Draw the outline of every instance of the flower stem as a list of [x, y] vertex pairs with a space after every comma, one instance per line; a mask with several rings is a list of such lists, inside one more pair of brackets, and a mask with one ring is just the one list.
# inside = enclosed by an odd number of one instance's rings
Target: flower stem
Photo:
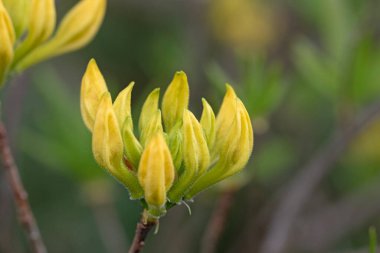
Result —
[[145, 240], [148, 234], [154, 226], [158, 224], [158, 220], [153, 218], [149, 217], [146, 210], [145, 209], [143, 213], [141, 219], [137, 224], [135, 235], [131, 246], [128, 253], [140, 253], [143, 248], [145, 244]]

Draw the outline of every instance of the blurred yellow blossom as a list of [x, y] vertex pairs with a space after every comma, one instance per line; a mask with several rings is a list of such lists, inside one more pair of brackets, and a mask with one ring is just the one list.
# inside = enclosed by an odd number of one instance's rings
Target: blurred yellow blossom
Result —
[[81, 0], [66, 14], [56, 30], [56, 9], [54, 0], [0, 0], [0, 37], [1, 41], [0, 50], [0, 80], [2, 84], [8, 74], [12, 72], [20, 72], [33, 65], [49, 58], [76, 50], [84, 46], [91, 41], [97, 32], [101, 24], [104, 17], [106, 6], [106, 0]]
[[209, 15], [211, 26], [216, 38], [236, 49], [247, 51], [264, 49], [271, 45], [275, 40], [278, 33], [278, 26], [274, 12], [268, 5], [268, 4], [258, 0], [211, 0]]

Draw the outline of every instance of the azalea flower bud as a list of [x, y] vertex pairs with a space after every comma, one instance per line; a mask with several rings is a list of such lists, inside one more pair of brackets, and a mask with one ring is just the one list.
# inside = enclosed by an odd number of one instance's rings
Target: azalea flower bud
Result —
[[189, 88], [186, 74], [182, 71], [178, 71], [175, 75], [172, 81], [166, 91], [163, 97], [162, 106], [162, 110], [164, 123], [166, 132], [170, 132], [170, 131], [177, 123], [181, 121], [184, 109], [187, 109], [189, 100]]
[[[134, 82], [131, 82], [123, 91], [119, 93], [119, 94], [115, 100], [113, 105], [115, 113], [117, 117], [119, 125], [123, 126], [124, 122], [128, 116], [128, 119], [132, 121], [131, 114], [131, 96], [132, 90], [134, 86]], [[132, 122], [128, 124], [131, 129], [132, 127], [132, 132], [133, 130], [133, 126]]]
[[101, 98], [104, 93], [108, 91], [105, 81], [94, 59], [91, 59], [88, 65], [85, 73], [82, 79], [81, 89], [80, 104], [82, 117], [87, 128], [92, 131], [95, 120], [95, 118]]
[[200, 124], [195, 117], [189, 110], [185, 110], [183, 117], [183, 149], [184, 169], [177, 182], [173, 186], [169, 193], [169, 197], [170, 201], [175, 202], [179, 202], [183, 195], [189, 188], [194, 181], [199, 175], [203, 174], [209, 165], [210, 161], [210, 157], [208, 148], [206, 140], [204, 136], [202, 128]]
[[151, 120], [155, 115], [157, 113], [160, 89], [156, 88], [150, 93], [145, 101], [143, 106], [141, 112], [139, 120], [139, 127], [140, 133], [142, 132], [144, 128]]
[[126, 158], [132, 165], [134, 170], [138, 170], [137, 169], [140, 159], [142, 151], [142, 147], [140, 143], [135, 136], [133, 132], [133, 125], [132, 120], [130, 116], [128, 116], [125, 120], [124, 126], [122, 128], [122, 134], [124, 145], [124, 150]]
[[226, 131], [226, 136], [223, 137], [224, 141], [220, 143], [217, 163], [210, 169], [199, 178], [192, 186], [189, 192], [186, 194], [186, 198], [189, 199], [199, 192], [208, 187], [220, 181], [222, 176], [226, 171], [226, 170], [231, 163], [230, 157], [233, 152], [236, 148], [238, 141], [237, 141], [241, 133], [240, 114], [235, 113], [233, 116], [232, 125], [229, 126], [229, 131]]
[[161, 119], [161, 112], [160, 110], [156, 110], [156, 113], [153, 115], [152, 116], [151, 120], [144, 125], [140, 135], [140, 142], [141, 142], [144, 147], [146, 144], [150, 139], [153, 136], [158, 132], [163, 132], [162, 124]]
[[15, 38], [12, 22], [6, 10], [0, 0], [0, 87], [3, 82], [6, 76], [13, 58], [14, 54], [13, 50], [13, 46]]
[[148, 213], [153, 216], [156, 217], [162, 216], [166, 211], [165, 207], [166, 201], [166, 194], [172, 185], [175, 176], [175, 172], [170, 152], [161, 132], [157, 132], [150, 140], [146, 146], [142, 154], [138, 170], [138, 179], [144, 191], [145, 200], [148, 205]]
[[249, 115], [246, 109], [240, 99], [237, 99], [236, 110], [235, 116], [231, 126], [230, 127], [230, 131], [221, 143], [220, 150], [219, 159], [216, 165], [204, 174], [200, 179], [196, 181], [191, 189], [185, 197], [189, 199], [202, 190], [222, 180], [239, 172], [247, 163], [252, 152], [253, 146], [253, 131]]
[[15, 57], [15, 64], [16, 64], [36, 47], [48, 39], [49, 39], [53, 32], [56, 24], [56, 19], [55, 0], [30, 0], [31, 2], [29, 20], [28, 32], [26, 37], [24, 41], [16, 48]]
[[207, 142], [207, 144], [209, 148], [213, 147], [215, 139], [216, 132], [215, 127], [215, 116], [213, 111], [211, 107], [207, 102], [206, 99], [202, 98], [203, 109], [200, 122], [204, 132]]
[[[16, 69], [20, 71], [32, 65], [51, 57], [59, 55], [76, 50], [86, 45], [90, 41], [91, 41], [97, 32], [103, 20], [106, 7], [106, 0], [82, 0], [71, 9], [64, 17], [55, 34], [51, 39], [34, 50], [24, 58], [17, 64]], [[32, 20], [38, 19], [33, 15], [37, 13], [32, 11]], [[33, 0], [44, 2], [53, 0]]]
[[25, 31], [27, 27], [30, 15], [31, 0], [3, 0], [3, 2], [12, 20], [12, 21], [14, 27], [16, 38], [19, 38]]
[[237, 110], [240, 115], [241, 132], [239, 137], [235, 148], [232, 152], [231, 157], [229, 157], [231, 165], [224, 174], [221, 179], [228, 177], [238, 172], [245, 167], [248, 161], [253, 149], [254, 140], [253, 137], [253, 131], [251, 121], [248, 113], [244, 105], [240, 99], [238, 99], [237, 104]]
[[113, 109], [112, 102], [110, 94], [107, 91], [102, 97], [99, 105], [93, 129], [92, 148], [95, 159], [101, 167], [106, 169], [129, 190], [132, 198], [139, 198], [142, 194], [142, 190], [135, 175], [123, 164], [123, 143], [116, 115]]

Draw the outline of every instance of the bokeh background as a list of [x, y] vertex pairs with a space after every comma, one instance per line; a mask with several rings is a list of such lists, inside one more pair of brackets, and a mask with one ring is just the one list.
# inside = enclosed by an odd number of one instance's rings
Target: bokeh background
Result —
[[[95, 164], [91, 152], [91, 138], [80, 117], [79, 102], [80, 81], [90, 57], [96, 59], [114, 96], [131, 81], [136, 81], [131, 105], [136, 119], [143, 100], [154, 87], [166, 88], [176, 70], [184, 70], [188, 75], [191, 92], [190, 108], [200, 116], [201, 97], [206, 97], [217, 111], [224, 94], [224, 83], [231, 83], [247, 107], [255, 128], [255, 146], [253, 156], [243, 173], [201, 194], [191, 204], [191, 217], [184, 205], [173, 208], [160, 222], [159, 232], [149, 236], [144, 252], [205, 252], [204, 240], [208, 225], [227, 196], [230, 206], [215, 252], [225, 253], [240, 252], [276, 253], [283, 252], [368, 252], [368, 230], [370, 226], [380, 228], [380, 2], [375, 0], [320, 0], [316, 1], [244, 0], [109, 0], [105, 21], [94, 41], [83, 50], [48, 61], [34, 67], [12, 81], [3, 94], [3, 116], [11, 135], [12, 147], [44, 239], [50, 252], [62, 253], [71, 252], [116, 253], [127, 252], [141, 209], [139, 203], [130, 201], [126, 190]], [[28, 252], [27, 243], [18, 223], [10, 193], [2, 172], [0, 172], [0, 253], [15, 253]], [[60, 18], [76, 1], [56, 1]]]

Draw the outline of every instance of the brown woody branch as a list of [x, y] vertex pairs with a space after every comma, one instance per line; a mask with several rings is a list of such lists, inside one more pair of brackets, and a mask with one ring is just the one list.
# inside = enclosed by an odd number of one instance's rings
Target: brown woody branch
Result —
[[285, 251], [291, 231], [298, 216], [307, 201], [323, 178], [330, 170], [345, 150], [350, 143], [362, 130], [380, 114], [380, 103], [376, 103], [361, 112], [359, 116], [346, 128], [344, 132], [338, 132], [332, 136], [331, 141], [316, 154], [305, 167], [299, 170], [299, 172], [289, 183], [276, 197], [280, 197], [280, 202], [274, 214], [272, 221], [269, 225], [267, 234], [263, 242], [260, 253], [280, 253]]
[[131, 246], [128, 253], [140, 253], [143, 248], [144, 247], [146, 238], [149, 233], [154, 226], [159, 222], [155, 219], [150, 219], [149, 220], [144, 210], [144, 212], [141, 219], [137, 224], [135, 235]]
[[36, 222], [28, 200], [28, 195], [24, 188], [19, 174], [18, 169], [15, 163], [8, 143], [7, 132], [3, 123], [0, 121], [0, 155], [2, 164], [9, 184], [12, 190], [15, 203], [18, 214], [19, 220], [22, 225], [27, 237], [30, 244], [31, 248], [34, 253], [45, 253], [47, 252], [39, 231], [39, 229]]

